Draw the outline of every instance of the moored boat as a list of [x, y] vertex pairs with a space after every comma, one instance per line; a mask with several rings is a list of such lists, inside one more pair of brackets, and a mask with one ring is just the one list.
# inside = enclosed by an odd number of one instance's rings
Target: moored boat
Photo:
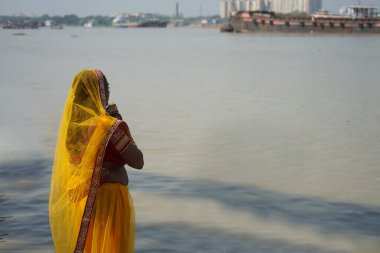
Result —
[[234, 30], [232, 26], [230, 25], [232, 24], [224, 24], [220, 26], [220, 31], [223, 32], [233, 32]]
[[318, 13], [310, 16], [302, 17], [294, 17], [281, 15], [268, 11], [241, 11], [236, 13], [230, 17], [229, 24], [235, 32], [268, 33], [303, 33], [307, 34], [342, 33], [367, 33], [380, 34], [380, 17], [376, 15], [377, 7], [358, 5], [356, 6], [349, 6], [348, 11], [349, 15], [331, 15], [326, 11], [321, 11]]
[[148, 21], [140, 23], [138, 27], [160, 27], [162, 28], [167, 27], [168, 22], [164, 21], [152, 20], [150, 21]]

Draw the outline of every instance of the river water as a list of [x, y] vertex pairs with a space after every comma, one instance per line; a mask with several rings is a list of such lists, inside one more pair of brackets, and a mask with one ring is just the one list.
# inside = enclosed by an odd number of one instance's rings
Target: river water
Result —
[[145, 167], [141, 172], [129, 169], [131, 190], [136, 210], [136, 252], [221, 252], [248, 252], [277, 253], [309, 252], [380, 253], [380, 76], [380, 36], [314, 36], [225, 34], [213, 29], [185, 28], [150, 29], [66, 28], [62, 30], [41, 29], [20, 31], [25, 35], [17, 35], [15, 30], [0, 30], [0, 252], [53, 252], [47, 212], [51, 167], [57, 130], [66, 95], [74, 75], [84, 68], [101, 68], [110, 82], [111, 100], [117, 103], [145, 157]]

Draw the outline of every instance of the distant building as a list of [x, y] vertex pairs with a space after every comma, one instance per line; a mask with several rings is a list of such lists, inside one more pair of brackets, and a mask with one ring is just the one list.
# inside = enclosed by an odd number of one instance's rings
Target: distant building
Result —
[[352, 5], [348, 7], [346, 12], [345, 14], [356, 18], [359, 17], [375, 17], [377, 14], [377, 7], [373, 6], [354, 5]]
[[83, 26], [87, 28], [92, 28], [93, 26], [93, 24], [94, 20], [87, 20], [89, 21], [85, 22]]
[[45, 27], [51, 27], [53, 22], [52, 20], [45, 20]]
[[228, 16], [228, 12], [227, 1], [221, 1], [220, 4], [220, 17], [223, 19], [228, 18], [229, 14]]
[[179, 4], [180, 3], [176, 2], [176, 8], [175, 17], [178, 18], [179, 18]]
[[247, 11], [264, 10], [268, 10], [270, 5], [270, 1], [268, 0], [224, 0], [220, 2], [220, 14], [221, 18], [227, 18], [233, 13], [240, 11]]
[[271, 5], [271, 10], [275, 12], [282, 13], [300, 12], [304, 12], [308, 14], [311, 14], [317, 12], [321, 9], [322, 9], [322, 0], [272, 0]]

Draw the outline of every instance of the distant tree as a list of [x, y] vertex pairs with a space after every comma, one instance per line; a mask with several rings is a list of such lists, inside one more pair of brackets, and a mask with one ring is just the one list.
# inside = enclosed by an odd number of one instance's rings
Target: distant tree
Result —
[[65, 25], [76, 26], [81, 25], [83, 24], [81, 19], [75, 15], [71, 14], [71, 15], [58, 16], [53, 16], [48, 19], [51, 19], [53, 22], [53, 24], [58, 25]]
[[64, 24], [69, 25], [75, 26], [78, 25], [83, 25], [82, 20], [77, 16], [72, 14], [70, 15], [64, 15], [63, 18]]
[[62, 16], [53, 16], [49, 18], [51, 19], [49, 20], [52, 20], [53, 24], [61, 25], [64, 24], [64, 21]]
[[104, 16], [95, 16], [93, 19], [93, 25], [96, 26], [105, 26], [105, 27], [113, 25], [112, 24], [112, 22], [113, 18]]
[[38, 18], [41, 20], [49, 20], [50, 18], [50, 17], [48, 14], [44, 14], [40, 17]]
[[210, 19], [220, 19], [220, 15], [214, 15], [212, 16], [207, 17]]

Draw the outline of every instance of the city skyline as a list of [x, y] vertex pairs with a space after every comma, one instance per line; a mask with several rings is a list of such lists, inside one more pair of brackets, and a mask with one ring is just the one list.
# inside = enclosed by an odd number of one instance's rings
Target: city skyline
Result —
[[[128, 1], [120, 0], [97, 0], [96, 2], [88, 0], [74, 1], [76, 0], [13, 0], [0, 0], [0, 15], [12, 15], [16, 13], [22, 13], [28, 15], [41, 15], [45, 14], [52, 15], [57, 15], [74, 14], [79, 16], [96, 15], [107, 15], [121, 13], [134, 13], [138, 12], [153, 13], [159, 13], [167, 15], [174, 15], [176, 12], [176, 3], [179, 3], [179, 13], [182, 13], [185, 17], [205, 15], [203, 16], [215, 15], [219, 15], [220, 0], [132, 0]], [[354, 0], [323, 0], [323, 8], [333, 12], [338, 12], [340, 7], [358, 3], [360, 1]], [[369, 4], [373, 4], [380, 8], [380, 0], [361, 0], [362, 5]]]

